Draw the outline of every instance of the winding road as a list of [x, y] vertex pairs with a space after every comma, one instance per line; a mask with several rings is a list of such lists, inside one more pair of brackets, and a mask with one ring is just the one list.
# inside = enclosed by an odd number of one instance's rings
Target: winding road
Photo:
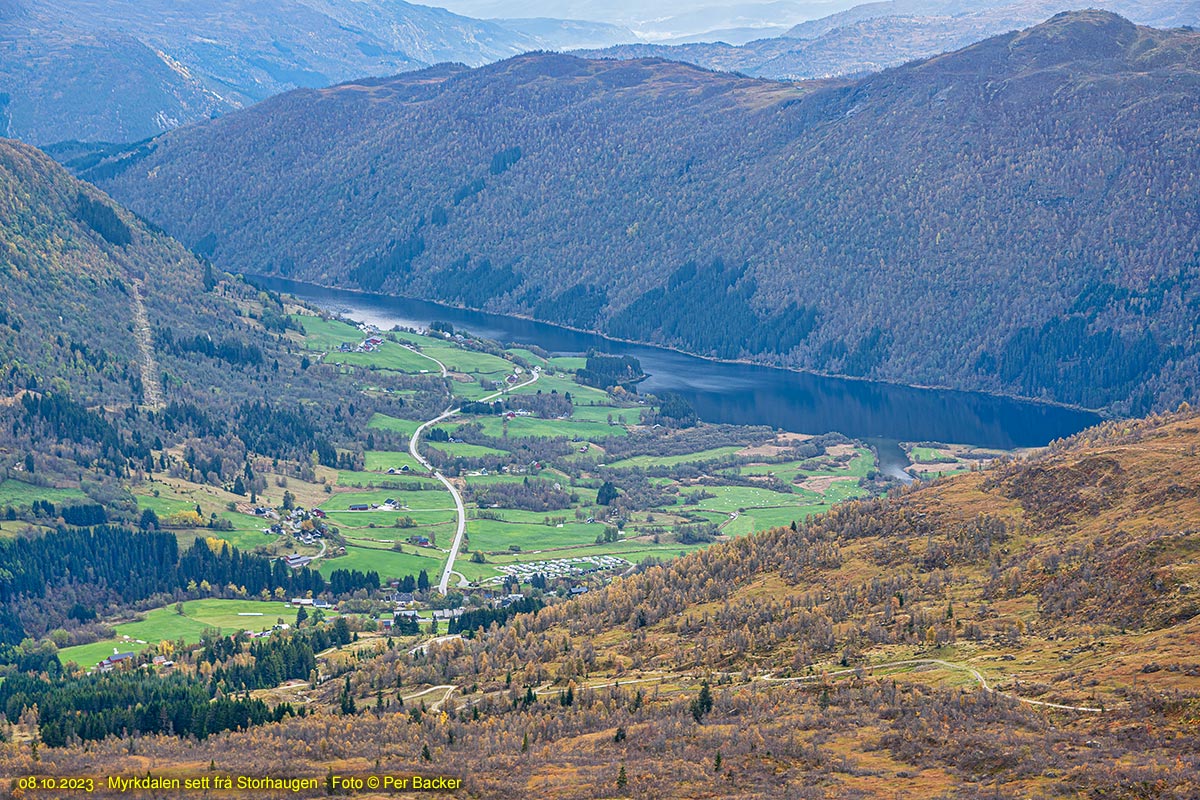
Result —
[[432, 357], [409, 345], [401, 344], [401, 346], [410, 351], [437, 364], [441, 371], [441, 374], [443, 378], [449, 377], [449, 372], [444, 363]]
[[[454, 499], [457, 515], [456, 533], [449, 551], [449, 555], [438, 585], [438, 591], [443, 595], [447, 594], [451, 574], [457, 574], [465, 582], [465, 577], [452, 570], [464, 536], [466, 516], [464, 504], [460, 493], [453, 483], [433, 467], [431, 463], [420, 454], [419, 449], [420, 438], [425, 430], [462, 412], [460, 407], [451, 407], [436, 417], [420, 425], [413, 433], [409, 443], [409, 452], [418, 463], [442, 483]], [[534, 367], [531, 371], [532, 377], [527, 381], [503, 388], [497, 392], [480, 399], [478, 402], [490, 402], [501, 395], [532, 384], [540, 378], [540, 368]], [[438, 364], [444, 377], [449, 374], [443, 363], [425, 354], [419, 353]]]

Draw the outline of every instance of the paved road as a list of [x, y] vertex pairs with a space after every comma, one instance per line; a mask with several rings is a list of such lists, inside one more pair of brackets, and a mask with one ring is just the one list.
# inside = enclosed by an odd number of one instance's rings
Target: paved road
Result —
[[433, 357], [411, 346], [402, 344], [401, 346], [420, 356], [432, 361], [440, 367], [442, 377], [449, 377], [449, 372], [444, 363]]
[[[448, 409], [438, 416], [422, 424], [414, 431], [409, 443], [409, 452], [417, 462], [441, 482], [454, 499], [457, 515], [456, 532], [450, 548], [448, 558], [438, 585], [439, 592], [444, 595], [448, 592], [450, 577], [453, 572], [453, 566], [465, 534], [465, 526], [466, 516], [464, 503], [458, 490], [450, 480], [434, 469], [431, 463], [420, 454], [419, 449], [420, 438], [426, 429], [459, 414], [461, 409], [456, 406]], [[540, 376], [540, 370], [535, 367], [531, 373], [532, 377], [526, 381], [501, 390], [481, 399], [479, 402], [489, 402], [506, 393], [533, 384]], [[438, 362], [441, 366], [445, 375], [445, 366]], [[425, 356], [436, 362], [432, 357]]]

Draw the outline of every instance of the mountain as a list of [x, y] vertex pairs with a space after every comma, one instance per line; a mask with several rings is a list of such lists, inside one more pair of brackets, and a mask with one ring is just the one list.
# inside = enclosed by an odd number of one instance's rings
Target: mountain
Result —
[[[165, 0], [95, 2], [88, 0], [44, 0], [27, 9], [11, 0], [0, 8], [0, 92], [7, 96], [9, 124], [3, 134], [39, 144], [69, 139], [133, 142], [178, 125], [214, 116], [298, 86], [322, 86], [355, 77], [394, 73], [448, 60], [477, 65], [543, 46], [541, 38], [513, 31], [493, 23], [459, 17], [440, 9], [390, 0], [199, 0], [182, 4]], [[568, 30], [555, 40], [574, 47], [598, 43], [592, 31], [574, 39]]]
[[82, 174], [226, 269], [416, 296], [534, 317], [705, 354], [906, 383], [980, 389], [1112, 409], [1163, 407], [1192, 395], [1198, 382], [1196, 322], [1200, 234], [1190, 177], [1197, 168], [1197, 33], [1149, 30], [1104, 12], [1081, 12], [860, 80], [788, 85], [711, 72], [663, 61], [613, 62], [535, 53], [474, 70], [454, 67], [285, 95], [211, 122], [181, 129], [101, 162], [77, 164]]
[[[108, 483], [141, 468], [153, 441], [166, 469], [167, 449], [187, 442], [192, 463], [206, 463], [198, 480], [232, 481], [249, 453], [311, 462], [312, 451], [352, 439], [341, 403], [354, 382], [306, 362], [286, 336], [296, 327], [286, 318], [281, 300], [202, 263], [162, 231], [144, 222], [31, 146], [0, 138], [0, 271], [5, 289], [0, 301], [0, 429], [0, 452], [38, 454], [38, 485]], [[103, 505], [123, 509], [119, 493], [101, 494]], [[310, 405], [301, 419], [292, 415], [300, 402]], [[359, 400], [367, 418], [373, 401]]]
[[[11, 141], [0, 140], [0, 191], [6, 211], [0, 223], [0, 239], [6, 247], [0, 261], [6, 287], [0, 313], [0, 359], [6, 366], [6, 398], [11, 402], [23, 389], [55, 386], [69, 387], [80, 401], [90, 405], [152, 403], [152, 396], [161, 396], [161, 376], [155, 368], [143, 370], [141, 365], [159, 361], [150, 349], [142, 350], [132, 322], [139, 308], [159, 323], [174, 316], [180, 332], [211, 328], [216, 334], [237, 324], [216, 319], [233, 309], [205, 299], [202, 268], [191, 254], [167, 236], [148, 227], [91, 186], [78, 181], [37, 149]], [[167, 310], [182, 297], [194, 298], [180, 314]]]
[[[795, 80], [872, 72], [967, 46], [991, 36], [1032, 25], [1054, 14], [1076, 8], [1079, 4], [1058, 0], [987, 0], [978, 3], [959, 0], [892, 0], [859, 6], [797, 25], [781, 35], [741, 43], [714, 36], [694, 43], [632, 43], [576, 53], [587, 57], [629, 59], [655, 57], [682, 61], [709, 68], [774, 79]], [[1200, 4], [1167, 2], [1163, 0], [1110, 0], [1091, 5], [1123, 15], [1138, 23], [1161, 28], [1200, 23]]]

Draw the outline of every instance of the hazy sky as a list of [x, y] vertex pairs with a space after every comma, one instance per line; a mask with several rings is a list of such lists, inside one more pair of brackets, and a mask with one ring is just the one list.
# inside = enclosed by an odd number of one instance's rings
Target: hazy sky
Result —
[[456, 13], [479, 18], [515, 18], [544, 17], [585, 20], [615, 24], [629, 28], [647, 39], [663, 39], [720, 30], [757, 29], [782, 31], [800, 22], [824, 16], [856, 5], [864, 0], [518, 0], [420, 0], [423, 4], [440, 6]]

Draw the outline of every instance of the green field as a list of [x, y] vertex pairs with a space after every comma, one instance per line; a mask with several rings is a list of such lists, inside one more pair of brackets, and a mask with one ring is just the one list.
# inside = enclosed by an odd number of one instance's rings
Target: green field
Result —
[[576, 383], [568, 373], [559, 375], [543, 375], [534, 383], [516, 390], [513, 394], [534, 394], [540, 391], [547, 394], [555, 389], [560, 395], [570, 391], [574, 404], [581, 405], [595, 404], [602, 405], [608, 405], [613, 403], [613, 399], [604, 391]]
[[[600, 441], [611, 436], [627, 436], [629, 431], [619, 426], [610, 426], [604, 423], [573, 419], [563, 420], [528, 417], [515, 417], [507, 421], [507, 434], [509, 438], [535, 437], [542, 438], [554, 438], [561, 437]], [[502, 439], [506, 428], [504, 418], [497, 416], [471, 418], [473, 422], [479, 422], [485, 435]]]
[[596, 422], [607, 425], [610, 415], [613, 421], [613, 425], [638, 424], [640, 420], [640, 409], [635, 407], [624, 407], [597, 405], [574, 405], [571, 416], [572, 420]]
[[920, 463], [929, 463], [939, 461], [942, 456], [942, 452], [932, 447], [920, 446], [914, 446], [908, 450], [908, 456], [912, 461]]
[[[449, 492], [443, 490], [427, 491], [409, 491], [386, 489], [378, 489], [366, 491], [338, 492], [319, 507], [328, 513], [341, 511], [354, 516], [371, 515], [378, 513], [394, 516], [406, 514], [410, 511], [455, 509], [454, 502]], [[394, 510], [381, 508], [366, 512], [348, 512], [349, 506], [361, 504], [382, 504], [389, 499], [395, 500], [400, 507]]]
[[727, 514], [741, 509], [758, 508], [793, 507], [821, 501], [821, 496], [813, 492], [798, 489], [793, 493], [781, 493], [764, 488], [737, 486], [707, 486], [694, 488], [688, 487], [684, 489], [684, 493], [694, 492], [702, 488], [705, 493], [715, 495], [715, 497], [703, 499], [696, 506], [679, 506], [684, 509], [690, 508]]
[[[364, 537], [388, 542], [403, 540], [416, 533], [428, 536], [430, 532], [429, 528], [436, 527], [439, 533], [446, 529], [452, 530], [457, 516], [452, 506], [444, 510], [436, 511], [412, 511], [330, 512], [327, 517], [339, 530], [347, 538]], [[416, 524], [414, 528], [399, 528], [396, 522], [403, 517], [411, 517]]]
[[346, 353], [334, 351], [325, 356], [328, 363], [343, 364], [367, 368], [383, 369], [411, 374], [426, 373], [435, 373], [440, 375], [440, 369], [434, 361], [394, 342], [385, 342], [378, 350], [371, 352], [356, 352]]
[[372, 417], [368, 423], [367, 427], [376, 429], [385, 430], [401, 434], [410, 437], [421, 424], [417, 421], [401, 419], [376, 412]]
[[376, 488], [385, 489], [392, 492], [411, 491], [419, 491], [414, 488], [405, 488], [417, 483], [422, 483], [428, 486], [429, 490], [441, 491], [433, 488], [440, 485], [427, 473], [423, 471], [415, 473], [411, 472], [391, 475], [381, 472], [359, 472], [340, 470], [337, 473], [336, 487], [343, 489], [349, 488], [371, 490]]
[[505, 351], [510, 354], [519, 357], [523, 359], [532, 365], [544, 365], [549, 363], [547, 360], [529, 350], [522, 348], [510, 348]]
[[586, 368], [587, 358], [582, 356], [577, 357], [571, 356], [555, 356], [550, 359], [550, 364], [558, 369], [569, 370], [573, 371]]
[[207, 521], [212, 513], [216, 513], [219, 519], [227, 521], [233, 526], [231, 530], [214, 530], [205, 526], [186, 528], [169, 528], [175, 533], [183, 548], [190, 547], [194, 538], [212, 536], [223, 539], [239, 549], [249, 551], [259, 546], [270, 545], [277, 537], [263, 535], [262, 529], [267, 526], [267, 521], [259, 517], [229, 511], [219, 499], [204, 492], [199, 498], [177, 494], [168, 484], [158, 484], [157, 488], [160, 493], [156, 498], [153, 494], [139, 494], [135, 495], [139, 509], [151, 509], [162, 519], [173, 513], [194, 510], [198, 502], [203, 512], [202, 516]]
[[451, 457], [466, 457], [470, 458], [497, 457], [508, 461], [512, 454], [506, 451], [484, 446], [465, 443], [433, 442], [427, 442], [426, 446], [430, 449], [439, 451]]
[[823, 503], [783, 508], [751, 508], [726, 524], [721, 529], [723, 533], [733, 537], [790, 525], [794, 521], [800, 521], [808, 517], [828, 510], [829, 505]]
[[[317, 562], [318, 571], [326, 577], [335, 569], [342, 569], [378, 572], [382, 580], [410, 575], [416, 576], [421, 569], [425, 569], [434, 583], [439, 578], [446, 556], [441, 551], [404, 545], [405, 552], [398, 553], [381, 544], [377, 548], [357, 545], [348, 547], [346, 555]], [[453, 535], [453, 526], [448, 526], [447, 538]], [[406, 535], [412, 535], [410, 530]]]
[[619, 469], [626, 468], [644, 468], [656, 466], [674, 466], [687, 463], [695, 463], [727, 459], [744, 448], [738, 446], [728, 446], [674, 456], [655, 456], [647, 455], [628, 458], [608, 464], [609, 468]]
[[386, 474], [388, 469], [400, 470], [405, 466], [409, 466], [410, 472], [425, 475], [429, 472], [406, 451], [384, 451], [373, 450], [365, 452], [365, 471]]
[[[90, 668], [112, 653], [114, 648], [122, 652], [139, 652], [149, 646], [164, 641], [175, 641], [182, 639], [187, 643], [198, 643], [204, 629], [219, 628], [225, 635], [240, 630], [262, 630], [272, 627], [280, 617], [289, 623], [294, 621], [296, 612], [285, 603], [248, 600], [205, 599], [184, 601], [182, 617], [176, 613], [174, 605], [146, 611], [141, 621], [118, 624], [114, 627], [118, 638], [64, 649], [59, 652], [61, 662], [74, 661], [84, 667]], [[239, 616], [239, 612], [258, 614], [263, 616]]]
[[500, 376], [513, 371], [514, 364], [500, 357], [463, 348], [450, 341], [439, 339], [434, 337], [408, 333], [397, 333], [395, 337], [417, 345], [421, 351], [443, 363], [452, 371], [478, 375]]
[[91, 502], [80, 489], [64, 489], [38, 486], [13, 479], [8, 479], [0, 483], [0, 505], [8, 505], [29, 507], [34, 501], [43, 500], [49, 501], [55, 505], [70, 504], [74, 501]]
[[334, 350], [343, 343], [357, 344], [364, 338], [362, 332], [355, 326], [336, 320], [328, 320], [313, 316], [305, 315], [293, 315], [292, 319], [301, 322], [305, 332], [305, 344], [308, 348], [318, 350]]
[[569, 521], [561, 528], [535, 523], [511, 522], [476, 519], [468, 521], [467, 528], [470, 549], [491, 552], [507, 551], [511, 546], [519, 546], [522, 552], [593, 543], [598, 535], [604, 531], [604, 524], [591, 524]]

